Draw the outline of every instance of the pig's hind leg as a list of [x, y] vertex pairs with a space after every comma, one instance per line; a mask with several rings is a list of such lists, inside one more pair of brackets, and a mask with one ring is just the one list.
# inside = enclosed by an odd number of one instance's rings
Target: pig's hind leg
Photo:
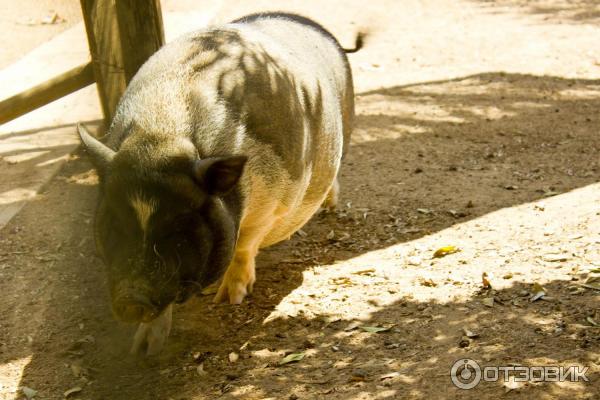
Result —
[[329, 211], [335, 210], [337, 206], [339, 198], [339, 194], [340, 186], [339, 188], [338, 178], [336, 177], [323, 203], [323, 208]]

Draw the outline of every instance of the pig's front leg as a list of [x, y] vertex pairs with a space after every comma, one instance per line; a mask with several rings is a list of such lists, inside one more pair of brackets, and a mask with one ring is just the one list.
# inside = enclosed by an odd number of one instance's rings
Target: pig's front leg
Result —
[[173, 306], [171, 303], [161, 314], [159, 317], [148, 323], [140, 323], [139, 327], [134, 336], [133, 343], [131, 350], [131, 354], [139, 354], [145, 351], [146, 355], [150, 356], [158, 354], [166, 342], [170, 332], [172, 323], [172, 310]]
[[226, 272], [216, 295], [213, 301], [218, 303], [228, 301], [232, 304], [240, 304], [246, 295], [252, 292], [255, 279], [255, 258], [258, 250], [258, 246], [255, 248], [244, 250], [236, 250], [234, 257]]
[[270, 230], [274, 222], [274, 217], [260, 221], [263, 223], [241, 228], [234, 256], [232, 261], [226, 271], [214, 300], [217, 303], [229, 301], [230, 304], [240, 304], [246, 295], [252, 292], [255, 279], [255, 258], [258, 252], [259, 247], [265, 236]]
[[213, 301], [217, 303], [229, 301], [230, 304], [240, 304], [246, 295], [252, 292], [255, 279], [255, 258], [264, 239], [271, 231], [287, 214], [288, 208], [270, 197], [268, 190], [263, 184], [255, 182], [256, 190], [259, 194], [250, 203], [248, 209], [252, 210], [242, 220], [235, 251], [234, 256], [224, 275], [217, 293]]

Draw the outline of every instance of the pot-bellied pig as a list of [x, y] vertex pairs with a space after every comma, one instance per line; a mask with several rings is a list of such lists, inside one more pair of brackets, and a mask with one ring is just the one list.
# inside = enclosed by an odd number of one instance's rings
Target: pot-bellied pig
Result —
[[223, 25], [188, 34], [164, 46], [145, 63], [132, 80], [119, 103], [107, 136], [101, 143], [79, 126], [80, 136], [98, 172], [101, 192], [95, 220], [96, 246], [106, 265], [113, 312], [119, 320], [141, 323], [135, 336], [132, 352], [158, 353], [169, 333], [173, 303], [184, 301], [191, 294], [221, 279], [215, 301], [237, 304], [252, 290], [255, 279], [255, 258], [259, 249], [286, 239], [303, 226], [321, 206], [334, 207], [338, 196], [337, 173], [351, 133], [354, 108], [352, 75], [345, 53], [358, 50], [362, 43], [360, 34], [354, 50], [344, 50], [330, 33], [311, 20], [295, 15], [279, 13], [267, 13], [248, 16]]

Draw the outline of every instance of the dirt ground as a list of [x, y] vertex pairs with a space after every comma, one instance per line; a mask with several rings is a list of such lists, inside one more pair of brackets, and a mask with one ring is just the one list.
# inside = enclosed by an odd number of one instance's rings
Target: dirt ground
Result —
[[[75, 152], [58, 175], [0, 233], [0, 399], [26, 399], [23, 387], [37, 391], [36, 399], [62, 399], [68, 390], [72, 399], [496, 399], [600, 399], [600, 158], [600, 8], [595, 1], [378, 1], [366, 7], [363, 2], [284, 2], [206, 1], [216, 7], [215, 20], [223, 21], [257, 9], [287, 9], [315, 17], [349, 45], [354, 32], [365, 27], [372, 32], [364, 50], [351, 57], [357, 89], [357, 121], [350, 152], [341, 171], [342, 202], [336, 213], [319, 213], [291, 240], [263, 251], [259, 256], [255, 292], [239, 306], [211, 304], [211, 295], [197, 297], [175, 309], [173, 330], [165, 351], [154, 359], [135, 358], [127, 354], [135, 327], [117, 323], [111, 315], [102, 264], [95, 254], [91, 229], [97, 189], [95, 176], [83, 153]], [[588, 382], [482, 382], [470, 391], [454, 387], [449, 376], [453, 362], [467, 357], [484, 366], [586, 366]], [[190, 9], [194, 2], [163, 2], [165, 11]], [[453, 245], [461, 251], [434, 259], [437, 248]], [[303, 354], [301, 361], [279, 365], [288, 354]], [[546, 295], [532, 302], [541, 285]], [[492, 288], [483, 287], [484, 272]]]

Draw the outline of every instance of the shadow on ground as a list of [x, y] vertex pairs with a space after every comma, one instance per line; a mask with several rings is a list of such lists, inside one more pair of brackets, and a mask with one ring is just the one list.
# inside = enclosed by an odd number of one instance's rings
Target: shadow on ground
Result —
[[600, 21], [600, 4], [595, 0], [580, 0], [576, 1], [566, 0], [531, 0], [526, 2], [519, 0], [478, 0], [484, 7], [494, 12], [501, 12], [502, 9], [516, 9], [525, 13], [540, 17], [546, 20], [554, 21], [562, 23], [566, 22], [571, 23], [596, 24]]
[[[348, 328], [350, 321], [336, 321], [335, 315], [305, 315], [301, 302], [295, 315], [284, 315], [275, 308], [303, 284], [304, 274], [315, 266], [338, 263], [372, 251], [414, 240], [498, 210], [590, 185], [598, 180], [600, 81], [571, 80], [555, 77], [489, 73], [459, 79], [387, 88], [357, 95], [357, 130], [341, 176], [343, 204], [337, 213], [318, 215], [292, 240], [261, 253], [255, 293], [242, 306], [212, 305], [206, 295], [176, 309], [173, 335], [163, 355], [153, 360], [136, 360], [126, 356], [133, 328], [118, 325], [110, 315], [101, 263], [94, 256], [91, 225], [96, 189], [88, 162], [80, 160], [69, 162], [41, 199], [27, 206], [2, 232], [0, 247], [3, 299], [0, 303], [0, 366], [24, 360], [25, 370], [13, 372], [20, 385], [38, 389], [40, 398], [62, 398], [64, 390], [81, 387], [80, 398], [103, 399], [298, 398], [446, 398], [497, 398], [507, 390], [499, 384], [485, 383], [470, 391], [460, 391], [451, 385], [448, 375], [453, 361], [466, 356], [485, 364], [561, 365], [598, 363], [599, 329], [585, 324], [585, 317], [597, 318], [598, 296], [592, 290], [572, 296], [568, 281], [554, 280], [545, 285], [560, 300], [529, 302], [521, 281], [492, 295], [498, 303], [492, 309], [480, 303], [489, 293], [467, 293], [465, 299], [423, 302], [412, 299], [410, 293], [399, 293], [397, 302], [380, 305], [362, 325], [395, 324], [390, 331], [376, 334]], [[590, 383], [561, 384], [539, 383], [508, 392], [507, 397], [524, 393], [529, 398], [593, 398], [600, 390], [597, 369], [589, 374]], [[280, 367], [276, 364], [286, 352], [307, 352], [303, 362]], [[480, 337], [464, 339], [462, 329], [466, 326]], [[240, 353], [240, 359], [232, 364], [227, 359], [230, 352]], [[360, 298], [339, 299], [351, 308]], [[207, 373], [197, 373], [201, 363]]]

